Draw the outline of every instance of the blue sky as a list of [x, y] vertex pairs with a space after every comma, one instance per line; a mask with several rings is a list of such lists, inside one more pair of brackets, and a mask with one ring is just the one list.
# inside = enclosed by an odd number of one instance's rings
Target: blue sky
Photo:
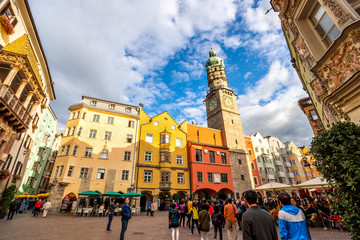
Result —
[[81, 101], [81, 95], [86, 95], [134, 104], [143, 103], [145, 111], [151, 116], [167, 110], [178, 122], [187, 119], [201, 125], [206, 125], [206, 113], [203, 101], [206, 94], [207, 84], [205, 64], [210, 48], [214, 49], [220, 57], [224, 59], [228, 81], [233, 89], [238, 93], [238, 104], [245, 134], [249, 135], [259, 131], [265, 136], [270, 135], [276, 136], [284, 141], [293, 140], [297, 145], [308, 144], [313, 134], [306, 118], [297, 105], [297, 100], [306, 95], [297, 76], [291, 67], [289, 54], [282, 34], [278, 15], [272, 11], [265, 15], [266, 11], [271, 7], [268, 0], [255, 1], [251, 0], [162, 0], [150, 1], [144, 0], [70, 1], [29, 0], [30, 4], [50, 67], [56, 93], [57, 100], [51, 104], [58, 118], [59, 130], [64, 129], [68, 116], [68, 106]]

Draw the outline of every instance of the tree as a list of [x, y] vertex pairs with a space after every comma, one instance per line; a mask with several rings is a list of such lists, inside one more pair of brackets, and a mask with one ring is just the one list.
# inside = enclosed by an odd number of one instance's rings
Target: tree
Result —
[[330, 205], [336, 214], [340, 214], [343, 223], [349, 231], [352, 239], [360, 239], [360, 179], [360, 126], [347, 120], [347, 121], [336, 123], [328, 130], [323, 131], [321, 135], [313, 138], [311, 150], [316, 160], [314, 163], [317, 169], [330, 184], [328, 193]]
[[3, 195], [0, 201], [0, 214], [4, 215], [5, 214], [7, 213], [9, 207], [11, 202], [13, 199], [15, 194], [16, 186], [14, 185], [10, 185], [3, 193]]

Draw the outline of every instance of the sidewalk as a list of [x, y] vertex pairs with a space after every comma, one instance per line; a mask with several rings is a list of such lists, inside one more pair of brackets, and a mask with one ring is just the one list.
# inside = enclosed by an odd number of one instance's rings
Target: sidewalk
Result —
[[[112, 232], [106, 232], [107, 217], [78, 217], [66, 214], [49, 214], [47, 218], [36, 217], [32, 217], [31, 213], [14, 215], [13, 220], [7, 222], [6, 218], [0, 221], [0, 239], [23, 240], [33, 239], [40, 240], [50, 239], [53, 240], [68, 239], [87, 240], [91, 239], [95, 240], [102, 239], [119, 239], [121, 228], [121, 217], [115, 216], [112, 223]], [[171, 239], [171, 232], [168, 226], [167, 212], [156, 212], [154, 217], [146, 216], [143, 212], [141, 215], [132, 217], [129, 223], [128, 229], [126, 233], [126, 239], [133, 240], [141, 239], [142, 240], [163, 240]], [[311, 228], [312, 240], [325, 240], [332, 239], [345, 240], [350, 239], [348, 234], [339, 230], [327, 230]], [[196, 233], [191, 237], [189, 228], [181, 228], [180, 233], [180, 239], [186, 240], [201, 239]], [[241, 240], [242, 233], [238, 230], [238, 239]], [[227, 239], [225, 229], [223, 232], [224, 240]], [[208, 239], [213, 239], [213, 231]]]

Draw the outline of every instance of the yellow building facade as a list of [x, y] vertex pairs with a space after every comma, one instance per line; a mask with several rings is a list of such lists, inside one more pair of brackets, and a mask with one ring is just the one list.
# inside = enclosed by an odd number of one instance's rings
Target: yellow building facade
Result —
[[152, 118], [147, 115], [143, 110], [140, 110], [138, 154], [136, 166], [136, 191], [145, 195], [140, 199], [140, 207], [144, 210], [149, 200], [154, 200], [155, 207], [163, 207], [166, 202], [174, 198], [183, 198], [190, 194], [190, 181], [187, 150], [187, 123], [186, 121], [179, 125], [176, 122], [166, 111]]
[[54, 185], [58, 184], [62, 186], [52, 188], [52, 191], [58, 191], [53, 195], [57, 196], [60, 195], [58, 201], [62, 202], [65, 197], [78, 197], [78, 193], [89, 190], [96, 191], [100, 193], [111, 191], [122, 193], [131, 192], [134, 185], [134, 179], [137, 133], [139, 114], [139, 108], [136, 106], [110, 101], [89, 97], [83, 96], [82, 101], [78, 104], [69, 107], [70, 113], [69, 119], [66, 126], [51, 178]]
[[312, 178], [308, 177], [310, 171], [304, 167], [303, 161], [302, 154], [301, 150], [291, 141], [292, 142], [287, 142], [285, 143], [286, 147], [287, 156], [291, 166], [291, 169], [294, 175], [294, 180], [296, 184], [306, 181]]

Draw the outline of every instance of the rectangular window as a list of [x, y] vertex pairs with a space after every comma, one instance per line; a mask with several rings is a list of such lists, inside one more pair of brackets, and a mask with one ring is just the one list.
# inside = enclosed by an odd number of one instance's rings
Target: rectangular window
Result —
[[160, 152], [160, 161], [172, 162], [171, 161], [171, 153], [169, 152]]
[[340, 33], [340, 31], [326, 12], [322, 6], [318, 3], [310, 17], [311, 20], [316, 31], [319, 35], [323, 42], [328, 46], [337, 38]]
[[129, 128], [134, 128], [135, 124], [135, 121], [129, 120], [128, 125]]
[[146, 140], [145, 141], [149, 143], [153, 143], [153, 135], [151, 134], [146, 134]]
[[90, 102], [91, 107], [92, 106], [96, 106], [97, 101], [93, 100], [91, 101]]
[[196, 149], [196, 162], [202, 162], [202, 150], [200, 149]]
[[213, 151], [209, 151], [209, 162], [212, 163], [216, 163], [215, 154], [215, 152]]
[[109, 109], [114, 110], [115, 108], [115, 104], [109, 104]]
[[96, 138], [97, 130], [90, 130], [89, 138]]
[[257, 177], [254, 177], [254, 184], [257, 185], [258, 185], [258, 181]]
[[133, 135], [127, 134], [126, 142], [128, 143], [132, 143]]
[[207, 173], [208, 183], [213, 183], [213, 173], [208, 173], [210, 172]]
[[86, 112], [84, 112], [82, 118], [83, 119], [85, 119], [86, 115]]
[[295, 176], [300, 176], [300, 171], [296, 170], [293, 171], [293, 172]]
[[154, 126], [158, 126], [159, 125], [158, 121], [154, 121]]
[[248, 155], [252, 156], [252, 150], [250, 149], [248, 149]]
[[80, 111], [77, 111], [76, 119], [78, 119], [80, 116]]
[[73, 120], [71, 119], [75, 119], [75, 117], [76, 113], [74, 112], [72, 112], [71, 115], [70, 119]]
[[197, 172], [197, 182], [203, 182], [203, 177], [202, 172]]
[[80, 136], [81, 136], [81, 133], [83, 128], [81, 127], [79, 127], [77, 135]]
[[176, 157], [176, 161], [177, 165], [183, 165], [183, 156], [181, 155], [177, 155]]
[[114, 122], [114, 117], [108, 117], [107, 123], [109, 124], [113, 124]]
[[131, 113], [131, 107], [126, 107], [125, 110], [127, 113]]
[[227, 164], [227, 158], [226, 153], [221, 152], [221, 158], [222, 164]]
[[224, 183], [228, 183], [228, 175], [225, 173], [221, 173], [221, 182]]
[[145, 156], [144, 160], [148, 162], [151, 162], [152, 160], [152, 152], [146, 151], [145, 152]]
[[88, 170], [90, 169], [86, 168], [81, 168], [80, 170], [80, 174], [81, 175], [78, 177], [83, 179], [88, 177]]
[[72, 137], [75, 133], [75, 127], [72, 127], [70, 133], [70, 134]]
[[74, 166], [69, 166], [69, 168], [68, 172], [67, 177], [71, 177], [74, 169]]
[[182, 139], [177, 138], [176, 141], [176, 147], [183, 147], [183, 143]]
[[104, 139], [107, 140], [111, 140], [111, 137], [112, 133], [111, 132], [107, 132], [106, 130]]
[[122, 170], [122, 175], [121, 180], [125, 180], [124, 181], [129, 179], [129, 170]]
[[68, 145], [66, 146], [65, 155], [68, 155], [69, 154], [70, 146], [71, 145]]
[[77, 144], [76, 146], [75, 144], [72, 155], [75, 156], [76, 156], [78, 148]]
[[176, 130], [176, 126], [174, 125], [172, 125], [172, 129], [175, 130]]
[[245, 179], [244, 175], [241, 175], [241, 180], [245, 180]]
[[64, 169], [64, 165], [61, 165], [60, 168], [59, 177], [61, 177]]
[[93, 122], [99, 122], [100, 118], [100, 115], [94, 114], [93, 117]]
[[255, 165], [252, 161], [251, 163], [251, 169], [254, 170], [255, 170]]
[[178, 173], [177, 176], [177, 180], [178, 184], [184, 184], [185, 183], [184, 180], [184, 173]]
[[310, 110], [309, 112], [313, 120], [313, 121], [317, 121], [319, 119], [317, 114], [315, 110]]
[[242, 164], [242, 160], [240, 159], [238, 159], [239, 166], [240, 165]]
[[56, 178], [58, 174], [60, 166], [56, 166], [56, 168], [54, 176]]
[[255, 147], [255, 152], [258, 152], [258, 147]]
[[108, 149], [103, 149], [101, 152], [100, 158], [105, 159], [109, 158], [108, 157]]
[[99, 179], [104, 179], [105, 173], [105, 169], [98, 169], [96, 178]]
[[86, 147], [88, 148], [85, 149], [85, 153], [84, 157], [90, 157], [88, 158], [92, 157], [92, 154], [93, 148]]
[[150, 170], [144, 170], [144, 182], [152, 182], [152, 171]]
[[161, 172], [161, 182], [170, 182], [170, 172]]
[[170, 135], [166, 134], [164, 134], [159, 137], [161, 137], [160, 140], [161, 140], [161, 144], [170, 144]]
[[129, 151], [125, 151], [124, 156], [124, 160], [126, 161], [130, 161], [131, 156], [131, 152]]

